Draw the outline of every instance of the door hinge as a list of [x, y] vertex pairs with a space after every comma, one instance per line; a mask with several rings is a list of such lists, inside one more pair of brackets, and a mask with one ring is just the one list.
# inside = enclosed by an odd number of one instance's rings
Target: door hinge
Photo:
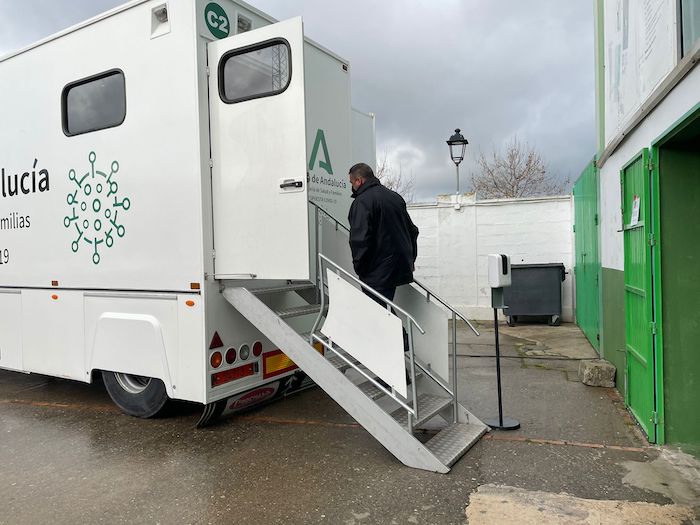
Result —
[[653, 171], [654, 169], [654, 165], [652, 160], [650, 158], [648, 161], [648, 169], [649, 171]]
[[656, 322], [651, 322], [650, 325], [650, 327], [652, 335], [656, 335]]
[[595, 214], [594, 215], [594, 224], [597, 225], [599, 224], [599, 218], [597, 213]]
[[216, 254], [215, 250], [212, 250], [212, 259], [216, 259]]
[[652, 411], [652, 416], [651, 420], [656, 426], [659, 422], [658, 414], [656, 411]]
[[210, 76], [210, 69], [207, 65], [205, 68], [206, 75], [209, 76]]
[[655, 235], [654, 233], [649, 233], [649, 244], [650, 246], [654, 246], [656, 244]]
[[576, 230], [576, 226], [574, 223], [573, 227], [573, 231], [575, 234]]
[[210, 158], [209, 161], [209, 167], [212, 168], [213, 168], [213, 159]]

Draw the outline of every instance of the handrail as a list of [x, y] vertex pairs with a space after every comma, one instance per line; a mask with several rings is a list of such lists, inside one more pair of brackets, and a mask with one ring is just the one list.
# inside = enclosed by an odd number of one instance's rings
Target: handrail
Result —
[[315, 207], [320, 211], [326, 215], [331, 219], [338, 225], [342, 227], [345, 231], [350, 232], [350, 229], [341, 222], [327, 211], [316, 203], [312, 201], [309, 200], [308, 202]]
[[[467, 319], [448, 303], [441, 298], [425, 285], [421, 282], [415, 279], [412, 281], [428, 294], [428, 300], [431, 296], [437, 301], [466, 323], [473, 332], [478, 336], [480, 336], [480, 334], [468, 319]], [[334, 221], [337, 226], [339, 226], [349, 233], [351, 230], [326, 210], [313, 201], [309, 201], [314, 207]]]
[[480, 337], [480, 334], [468, 319], [467, 319], [448, 303], [437, 295], [434, 292], [421, 282], [415, 279], [412, 282], [422, 289], [427, 293], [429, 297], [432, 296], [436, 301], [440, 303], [458, 317], [465, 322], [476, 335]]

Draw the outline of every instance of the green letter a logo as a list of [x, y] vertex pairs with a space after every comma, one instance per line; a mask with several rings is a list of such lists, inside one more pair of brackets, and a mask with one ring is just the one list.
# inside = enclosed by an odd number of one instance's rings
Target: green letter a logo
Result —
[[313, 170], [315, 166], [319, 148], [319, 146], [322, 146], [324, 160], [319, 160], [319, 166], [325, 170], [329, 174], [333, 174], [331, 163], [328, 151], [324, 133], [322, 129], [318, 129], [311, 155], [309, 166], [309, 170]]

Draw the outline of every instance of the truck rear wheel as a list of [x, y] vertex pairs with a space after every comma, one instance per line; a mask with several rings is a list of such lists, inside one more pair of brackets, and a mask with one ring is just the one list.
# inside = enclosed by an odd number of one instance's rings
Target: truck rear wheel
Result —
[[126, 414], [142, 418], [154, 417], [163, 411], [167, 404], [168, 398], [164, 383], [159, 379], [129, 374], [103, 371], [102, 376], [105, 387], [114, 403]]

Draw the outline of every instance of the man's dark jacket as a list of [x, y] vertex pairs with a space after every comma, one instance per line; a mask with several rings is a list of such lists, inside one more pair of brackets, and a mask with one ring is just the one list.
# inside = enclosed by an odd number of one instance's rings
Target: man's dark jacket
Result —
[[389, 288], [412, 282], [414, 265], [417, 254], [417, 239], [419, 230], [412, 222], [407, 212], [405, 201], [399, 194], [385, 187], [375, 178], [366, 181], [353, 195], [354, 201], [349, 210], [350, 244], [355, 271], [362, 281], [376, 289]]

